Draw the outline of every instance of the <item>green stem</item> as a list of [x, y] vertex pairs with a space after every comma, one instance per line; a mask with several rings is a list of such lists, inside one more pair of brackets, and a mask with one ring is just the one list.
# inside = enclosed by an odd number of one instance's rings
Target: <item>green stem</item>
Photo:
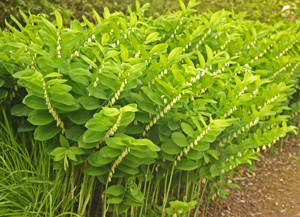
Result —
[[179, 201], [180, 196], [181, 182], [181, 177], [182, 171], [180, 171], [179, 176], [178, 190], [177, 194], [177, 198]]
[[[204, 193], [206, 189], [208, 181], [206, 181], [204, 187], [203, 187], [201, 195], [199, 199], [198, 200], [198, 201], [195, 212], [194, 217], [197, 217], [198, 215], [198, 214], [202, 200], [202, 199], [204, 195]], [[201, 178], [200, 181], [198, 191], [198, 195], [200, 195], [201, 187]]]
[[189, 186], [189, 172], [187, 172], [186, 185], [186, 190], [185, 194], [186, 202], [188, 198]]
[[146, 194], [147, 184], [147, 180], [150, 164], [149, 166], [148, 164], [147, 169], [145, 176], [145, 181], [143, 191], [144, 199], [140, 209], [140, 213], [139, 216], [141, 217], [142, 215], [144, 205], [144, 203], [146, 208], [147, 204], [147, 201], [145, 200], [146, 198], [145, 199]]
[[[193, 185], [191, 189], [192, 189], [190, 195], [190, 197], [188, 201], [193, 201], [195, 198], [196, 185], [194, 182]], [[191, 216], [191, 211], [190, 209], [187, 216]]]
[[84, 213], [86, 212], [86, 208], [92, 195], [92, 192], [95, 178], [94, 175], [87, 183], [83, 183], [83, 184], [87, 184], [89, 185], [88, 194], [86, 198], [82, 208], [81, 215], [84, 215], [85, 214], [89, 216], [88, 213]]
[[[151, 185], [151, 181], [150, 179], [148, 186], [146, 199], [145, 208], [145, 217], [147, 212], [148, 199], [150, 192]], [[153, 166], [151, 173], [152, 174], [153, 174], [155, 167]]]
[[105, 217], [106, 215], [106, 193], [108, 186], [108, 179], [105, 186], [104, 197], [103, 202], [102, 213], [102, 217]]
[[[169, 192], [171, 187], [172, 179], [174, 171], [174, 166], [175, 168], [174, 164], [173, 164], [170, 176], [170, 178], [167, 191], [163, 193], [165, 193], [165, 194], [163, 202], [162, 215], [162, 217], [166, 216], [165, 215], [165, 211], [166, 205], [168, 198]], [[166, 181], [167, 179], [167, 174], [166, 176]]]
[[157, 204], [159, 192], [160, 188], [159, 190], [160, 184], [159, 186], [159, 181], [157, 181], [156, 185], [153, 192], [152, 202], [153, 206], [153, 210], [155, 210], [155, 205]]
[[80, 214], [82, 209], [83, 203], [84, 194], [85, 190], [85, 186], [84, 183], [88, 182], [86, 181], [87, 177], [86, 173], [84, 173], [83, 181], [81, 185], [79, 200], [78, 207], [78, 214]]

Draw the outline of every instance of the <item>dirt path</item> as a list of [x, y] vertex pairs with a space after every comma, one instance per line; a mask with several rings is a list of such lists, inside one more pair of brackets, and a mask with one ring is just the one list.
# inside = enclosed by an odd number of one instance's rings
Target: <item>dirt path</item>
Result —
[[293, 139], [289, 139], [289, 141], [285, 142], [282, 150], [275, 155], [271, 156], [270, 153], [263, 153], [263, 157], [260, 162], [256, 162], [256, 170], [252, 171], [244, 169], [240, 169], [239, 174], [234, 177], [233, 181], [242, 187], [242, 189], [231, 189], [232, 193], [228, 196], [226, 200], [220, 200], [216, 211], [210, 210], [209, 212], [209, 216], [217, 216], [243, 217], [253, 216], [276, 217], [300, 217], [300, 140]]

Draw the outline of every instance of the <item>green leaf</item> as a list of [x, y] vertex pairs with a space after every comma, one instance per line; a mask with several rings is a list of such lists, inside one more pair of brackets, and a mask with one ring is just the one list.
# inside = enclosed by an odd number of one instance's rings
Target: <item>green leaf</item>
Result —
[[4, 79], [0, 78], [0, 87], [2, 87], [4, 85], [5, 81]]
[[[4, 90], [5, 89], [0, 89], [0, 100], [1, 100], [5, 98], [6, 98], [7, 94], [8, 96], [8, 91]], [[0, 102], [1, 102], [2, 101], [0, 101]]]
[[206, 136], [205, 134], [201, 140], [204, 142], [208, 142], [211, 143], [215, 141], [216, 137], [217, 136], [211, 135], [206, 134]]
[[133, 149], [133, 146], [146, 146], [150, 148], [150, 150], [158, 152], [159, 150], [160, 152], [160, 148], [154, 144], [151, 140], [147, 139], [137, 139], [133, 142], [131, 142], [131, 146]]
[[174, 60], [177, 56], [181, 55], [182, 53], [183, 48], [181, 47], [176, 47], [178, 48], [174, 48], [170, 53], [168, 56], [168, 60], [169, 62]]
[[180, 153], [181, 152], [181, 148], [176, 145], [173, 141], [173, 140], [170, 139], [162, 143], [161, 148], [164, 152], [171, 155], [175, 155]]
[[106, 158], [101, 155], [101, 152], [98, 151], [94, 152], [95, 153], [89, 155], [88, 160], [91, 165], [94, 166], [98, 167], [106, 165], [110, 163], [115, 159], [111, 158]]
[[197, 164], [193, 161], [188, 159], [182, 159], [181, 161], [177, 161], [177, 164], [176, 169], [187, 171], [189, 171], [193, 170], [197, 168]]
[[142, 110], [152, 114], [157, 114], [157, 112], [155, 106], [149, 101], [143, 100], [139, 105]]
[[221, 155], [219, 151], [215, 150], [207, 150], [207, 154], [208, 153], [212, 156], [217, 160], [218, 160], [220, 155]]
[[110, 186], [106, 191], [106, 192], [108, 195], [119, 196], [125, 193], [125, 188], [121, 185], [112, 185], [114, 186]]
[[130, 24], [129, 22], [130, 26], [135, 26], [137, 22], [137, 17], [135, 13], [133, 12], [131, 13], [130, 14]]
[[193, 149], [191, 149], [186, 156], [188, 156], [186, 157], [192, 160], [198, 160], [204, 157], [204, 153], [202, 151], [198, 151]]
[[82, 18], [83, 20], [87, 25], [91, 31], [92, 32], [94, 32], [94, 29], [92, 24], [83, 14]]
[[221, 16], [220, 17], [220, 12], [219, 11], [215, 13], [211, 16], [210, 23], [211, 24], [213, 25], [214, 24], [219, 20]]
[[105, 167], [96, 167], [89, 164], [89, 166], [88, 164], [84, 171], [87, 175], [96, 176], [104, 175], [105, 174], [109, 172], [109, 171], [110, 170]]
[[11, 114], [15, 116], [28, 116], [32, 110], [32, 109], [23, 104], [18, 104], [14, 105], [11, 109]]
[[119, 204], [123, 201], [123, 197], [111, 197], [113, 198], [109, 198], [107, 201], [108, 204]]
[[67, 93], [59, 94], [61, 93], [51, 93], [53, 94], [48, 94], [50, 95], [50, 99], [56, 102], [57, 102], [67, 105], [74, 105], [76, 104], [76, 100], [75, 99], [71, 94]]
[[180, 132], [174, 132], [171, 137], [172, 137], [172, 139], [176, 145], [178, 145], [180, 147], [184, 147], [188, 146], [187, 137], [186, 139], [185, 135]]
[[67, 138], [74, 141], [78, 141], [79, 137], [85, 132], [85, 129], [83, 127], [79, 126], [77, 126], [75, 125], [68, 129], [66, 129], [66, 138]]
[[106, 133], [105, 131], [101, 132], [97, 131], [95, 131], [88, 129], [88, 131], [87, 129], [83, 135], [82, 141], [86, 143], [92, 143], [96, 142], [99, 143], [104, 137]]
[[139, 173], [139, 170], [136, 168], [129, 167], [123, 164], [121, 164], [116, 168], [120, 170], [121, 170], [121, 171], [126, 173], [130, 175], [135, 175]]
[[31, 124], [36, 125], [45, 125], [50, 123], [54, 121], [54, 119], [51, 114], [50, 114], [48, 110], [34, 110], [32, 111], [31, 111], [28, 117], [28, 120]]
[[219, 168], [218, 170], [215, 164], [211, 166], [210, 169], [211, 174], [213, 177], [219, 175], [219, 171], [220, 173]]
[[101, 19], [98, 13], [93, 9], [93, 12], [95, 16], [97, 21], [97, 25], [103, 24], [102, 23]]
[[103, 157], [110, 158], [115, 158], [120, 155], [122, 154], [122, 150], [113, 148], [108, 146], [106, 146], [102, 148], [101, 147], [100, 152]]
[[97, 69], [98, 68], [96, 64], [91, 60], [87, 57], [83, 55], [80, 55], [80, 56], [83, 60], [94, 68]]
[[63, 24], [63, 22], [61, 14], [56, 10], [55, 9], [55, 14], [57, 25], [59, 30], [62, 28]]
[[121, 51], [121, 56], [124, 63], [128, 58], [129, 52], [127, 48], [127, 47], [122, 44], [120, 45]]
[[13, 77], [18, 79], [22, 79], [31, 78], [31, 77], [35, 72], [35, 71], [30, 69], [26, 69], [26, 70], [19, 71], [13, 74]]
[[164, 50], [168, 48], [168, 45], [164, 43], [163, 43], [156, 45], [151, 49], [150, 53], [152, 54], [163, 51]]
[[99, 85], [96, 86], [98, 87], [90, 87], [92, 86], [87, 87], [87, 89], [91, 95], [97, 98], [107, 100], [108, 98], [109, 100], [108, 95], [105, 91], [104, 89], [103, 91], [103, 87]]
[[158, 38], [156, 38], [160, 35], [159, 34], [158, 32], [153, 32], [151, 33], [147, 36], [146, 41], [147, 43], [155, 41], [155, 39], [158, 40]]
[[122, 108], [122, 112], [137, 112], [138, 111], [137, 106], [137, 104], [129, 104], [123, 107]]
[[194, 145], [194, 149], [198, 151], [205, 151], [209, 149], [210, 147], [210, 143], [208, 142], [199, 141], [197, 145]]
[[54, 122], [50, 123], [50, 124], [37, 127], [35, 131], [34, 132], [34, 138], [37, 140], [41, 141], [45, 141], [50, 139], [56, 136], [61, 130], [62, 129], [56, 126], [56, 122]]
[[81, 155], [85, 153], [83, 150], [78, 147], [74, 146], [68, 148], [68, 152], [71, 152], [75, 154], [76, 155]]
[[100, 100], [94, 97], [90, 96], [82, 96], [78, 98], [78, 100], [83, 107], [84, 109], [89, 110], [94, 110], [100, 108], [101, 108], [102, 104], [101, 106]]
[[103, 16], [105, 20], [108, 20], [110, 17], [110, 13], [108, 8], [106, 6], [104, 9]]
[[179, 3], [182, 11], [186, 11], [186, 7], [183, 1], [181, 0], [179, 0]]
[[181, 122], [181, 127], [183, 132], [187, 134], [188, 136], [193, 137], [194, 137], [194, 131], [192, 127], [188, 124], [183, 122], [182, 124]]
[[18, 49], [15, 53], [13, 57], [14, 58], [17, 63], [20, 57], [21, 57], [25, 50], [25, 47], [22, 47]]
[[69, 148], [70, 146], [70, 145], [67, 139], [61, 134], [60, 135], [60, 139], [59, 137], [60, 144], [62, 147]]
[[208, 75], [204, 75], [201, 80], [201, 84], [202, 86], [200, 87], [204, 88], [208, 88], [212, 86], [214, 82], [214, 78], [212, 76]]
[[98, 113], [95, 114], [93, 118], [89, 120], [86, 124], [86, 127], [91, 130], [96, 131], [105, 131], [109, 129], [113, 126], [116, 121], [117, 117], [105, 116], [100, 111], [100, 114]]
[[85, 124], [88, 120], [92, 118], [92, 116], [91, 112], [84, 109], [79, 109], [79, 110], [72, 112], [68, 113], [68, 118], [74, 123], [78, 125], [80, 125]]
[[207, 45], [205, 45], [207, 57], [207, 61], [208, 65], [210, 64], [213, 58], [213, 52], [211, 48]]
[[66, 150], [68, 150], [64, 147], [58, 147], [56, 148], [49, 154], [55, 157], [54, 160], [55, 161], [59, 161], [64, 159], [65, 158]]
[[104, 33], [102, 36], [102, 43], [103, 45], [107, 43], [109, 41], [110, 37], [108, 33]]
[[120, 112], [118, 109], [114, 108], [103, 107], [102, 110], [103, 114], [107, 116], [114, 117], [112, 116], [117, 116], [121, 113]]

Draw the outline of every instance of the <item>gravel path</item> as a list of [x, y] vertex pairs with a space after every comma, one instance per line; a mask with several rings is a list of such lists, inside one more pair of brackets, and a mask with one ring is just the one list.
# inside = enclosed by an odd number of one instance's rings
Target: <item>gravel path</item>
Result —
[[[288, 141], [284, 142], [283, 147], [277, 154], [271, 155], [269, 150], [267, 153], [262, 153], [263, 156], [260, 161], [255, 164], [256, 169], [251, 171], [245, 168], [241, 168], [233, 179], [234, 182], [242, 187], [242, 189], [232, 189], [230, 195], [224, 200], [220, 200], [217, 206], [217, 210], [213, 212], [215, 205], [210, 208], [208, 216], [215, 216], [246, 217], [251, 216], [280, 217], [300, 217], [300, 140], [298, 139], [290, 138]], [[277, 148], [281, 145], [277, 143]]]

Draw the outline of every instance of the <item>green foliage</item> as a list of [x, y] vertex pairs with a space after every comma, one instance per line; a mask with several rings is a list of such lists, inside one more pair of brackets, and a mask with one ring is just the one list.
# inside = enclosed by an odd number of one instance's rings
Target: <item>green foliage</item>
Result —
[[79, 216], [70, 212], [75, 203], [75, 197], [71, 193], [71, 185], [68, 172], [62, 171], [55, 173], [51, 166], [51, 160], [46, 151], [47, 144], [35, 141], [29, 134], [21, 133], [15, 135], [11, 126], [14, 122], [6, 116], [3, 109], [1, 108], [2, 117], [0, 128], [1, 135], [0, 140], [0, 216], [48, 216], [66, 215]]
[[[208, 198], [225, 197], [228, 192], [225, 187], [234, 186], [225, 182], [227, 176], [232, 175], [232, 170], [242, 164], [250, 164], [258, 158], [260, 150], [264, 150], [289, 132], [296, 132], [296, 128], [287, 121], [292, 113], [299, 110], [297, 86], [299, 74], [299, 21], [271, 25], [244, 19], [244, 15], [226, 11], [197, 15], [193, 8], [197, 4], [192, 0], [187, 6], [180, 0], [181, 10], [173, 14], [165, 15], [155, 18], [142, 16], [148, 7], [136, 3], [136, 12], [130, 9], [127, 16], [120, 12], [111, 13], [106, 7], [101, 18], [94, 10], [97, 22], [83, 18], [84, 22], [72, 21], [69, 27], [65, 27], [59, 12], [55, 11], [56, 19], [52, 22], [41, 15], [31, 15], [23, 26], [16, 21], [18, 28], [9, 25], [10, 31], [1, 32], [0, 47], [2, 83], [17, 83], [18, 97], [12, 101], [6, 97], [5, 102], [13, 103], [12, 114], [24, 117], [25, 126], [19, 126], [19, 130], [33, 130], [35, 140], [52, 142], [49, 148], [56, 169], [84, 171], [83, 183], [91, 182], [88, 186], [81, 186], [77, 214], [90, 216], [88, 207], [94, 188], [103, 196], [101, 214], [113, 213], [149, 216], [153, 214], [148, 205], [154, 203], [158, 215], [186, 213], [196, 206], [194, 201], [198, 201], [196, 213], [201, 205], [203, 194]], [[1, 90], [11, 92], [14, 86], [2, 85]], [[185, 187], [185, 193], [180, 193]]]

